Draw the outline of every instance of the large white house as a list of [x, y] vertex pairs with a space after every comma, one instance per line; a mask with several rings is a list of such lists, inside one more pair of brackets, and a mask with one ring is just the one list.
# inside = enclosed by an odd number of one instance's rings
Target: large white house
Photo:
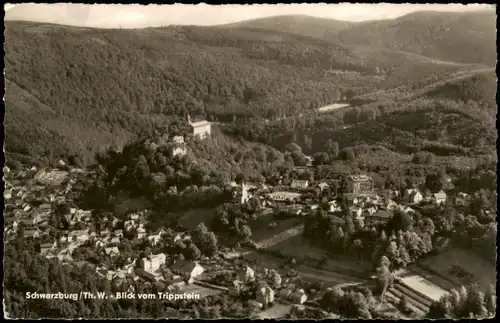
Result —
[[192, 135], [197, 138], [202, 139], [208, 138], [211, 134], [211, 123], [205, 120], [200, 121], [196, 122], [192, 122], [192, 121], [189, 115], [188, 116], [188, 122], [189, 124], [192, 128]]

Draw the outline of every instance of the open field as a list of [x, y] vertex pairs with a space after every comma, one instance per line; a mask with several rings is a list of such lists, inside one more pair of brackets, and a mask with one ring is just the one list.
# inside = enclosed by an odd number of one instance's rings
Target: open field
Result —
[[260, 319], [277, 319], [285, 317], [290, 311], [293, 305], [287, 304], [274, 304], [274, 306], [259, 313], [259, 315], [258, 315]]
[[[330, 271], [317, 269], [306, 265], [296, 266], [295, 270], [300, 276], [309, 280], [314, 280], [323, 281], [326, 286], [345, 286], [358, 284], [364, 282], [364, 280], [359, 278], [337, 273]], [[262, 268], [268, 268], [277, 269], [282, 275], [286, 275], [289, 269], [283, 269], [282, 266], [286, 264], [286, 260], [274, 256], [253, 251], [244, 255], [244, 258], [251, 261], [257, 267]]]
[[[272, 238], [274, 236], [280, 233], [303, 223], [303, 218], [292, 218], [275, 220], [272, 214], [264, 214], [260, 216], [254, 221], [251, 221], [249, 224], [252, 231], [252, 237], [255, 242], [258, 243], [266, 239]], [[276, 221], [276, 227], [270, 229], [269, 224]]]
[[474, 282], [478, 284], [481, 289], [486, 289], [490, 283], [496, 285], [496, 270], [494, 266], [485, 260], [468, 250], [455, 248], [433, 257], [424, 260], [420, 263], [424, 268], [429, 270], [438, 275], [446, 278], [454, 282], [456, 287]]
[[[293, 235], [290, 234], [287, 239], [279, 240], [273, 245], [268, 248], [271, 250], [280, 251], [284, 255], [291, 257], [302, 258], [307, 256], [319, 260], [323, 258], [326, 254], [326, 252], [320, 248], [311, 245], [303, 236], [303, 226], [300, 226], [301, 231]], [[297, 226], [293, 229], [299, 229]], [[289, 231], [291, 234], [294, 231]]]

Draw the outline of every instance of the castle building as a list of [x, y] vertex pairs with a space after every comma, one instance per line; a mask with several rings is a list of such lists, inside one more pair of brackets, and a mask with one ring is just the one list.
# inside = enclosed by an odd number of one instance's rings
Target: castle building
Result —
[[373, 180], [370, 176], [364, 175], [351, 175], [346, 178], [346, 192], [350, 194], [369, 194], [373, 193], [374, 185]]
[[192, 135], [197, 138], [202, 139], [208, 138], [211, 134], [211, 123], [205, 120], [200, 121], [196, 122], [192, 122], [192, 121], [189, 115], [188, 116], [188, 122], [189, 124], [192, 128]]

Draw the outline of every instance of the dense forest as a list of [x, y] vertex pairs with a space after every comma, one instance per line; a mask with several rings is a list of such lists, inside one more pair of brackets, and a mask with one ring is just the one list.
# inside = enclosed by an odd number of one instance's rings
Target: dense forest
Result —
[[256, 19], [225, 25], [228, 28], [255, 28], [292, 33], [299, 35], [307, 36], [331, 42], [337, 42], [347, 45], [360, 45], [374, 48], [376, 47], [413, 53], [446, 61], [462, 63], [481, 63], [494, 66], [496, 61], [496, 51], [495, 47], [496, 33], [496, 18], [494, 10], [461, 13], [457, 12], [416, 12], [394, 19], [368, 21], [364, 22], [351, 22], [300, 15], [281, 16]]
[[5, 103], [6, 150], [12, 158], [31, 157], [65, 157], [76, 154], [86, 163], [92, 162], [95, 153], [111, 146], [122, 146], [144, 132], [148, 132], [175, 116], [182, 116], [188, 113], [203, 116], [212, 121], [229, 121], [243, 117], [278, 118], [314, 110], [325, 105], [393, 86], [399, 86], [401, 91], [409, 91], [417, 84], [424, 86], [433, 80], [458, 72], [466, 67], [434, 63], [405, 53], [352, 48], [304, 36], [251, 29], [211, 27], [176, 26], [135, 30], [103, 30], [23, 22], [8, 22], [6, 26], [6, 79], [7, 87]]
[[339, 32], [338, 38], [342, 43], [363, 45], [373, 47], [379, 47], [410, 52], [447, 61], [462, 63], [482, 63], [494, 67], [496, 63], [496, 15], [494, 9], [474, 12], [415, 12], [393, 20], [368, 21], [357, 24]]

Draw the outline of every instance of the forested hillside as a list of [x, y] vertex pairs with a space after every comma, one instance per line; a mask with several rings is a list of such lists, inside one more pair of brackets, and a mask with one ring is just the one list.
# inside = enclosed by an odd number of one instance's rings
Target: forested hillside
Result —
[[[367, 93], [395, 84], [403, 88], [410, 83], [448, 75], [464, 68], [460, 66], [437, 64], [402, 53], [353, 49], [308, 37], [277, 32], [207, 27], [175, 27], [129, 30], [103, 30], [24, 22], [8, 22], [6, 26], [5, 60], [7, 85], [5, 126], [7, 130], [6, 152], [31, 156], [64, 156], [78, 154], [86, 162], [91, 162], [95, 153], [110, 145], [122, 145], [142, 132], [150, 132], [174, 115], [179, 117], [188, 113], [219, 121], [248, 116], [271, 118], [293, 115], [360, 94]], [[405, 74], [405, 70], [412, 71], [411, 75]]]
[[352, 44], [391, 49], [396, 49], [442, 60], [461, 63], [482, 63], [494, 67], [496, 63], [496, 15], [494, 10], [484, 11], [462, 13], [440, 12], [417, 12], [392, 20], [371, 21], [360, 23], [339, 32], [338, 39], [345, 44]]
[[373, 48], [396, 50], [420, 55], [439, 60], [460, 63], [480, 63], [495, 67], [496, 61], [496, 16], [494, 10], [460, 13], [456, 12], [416, 12], [394, 19], [359, 22], [347, 22], [301, 15], [270, 17], [245, 21], [223, 26], [231, 28], [254, 28], [277, 31], [312, 37], [326, 41], [341, 43], [348, 46], [355, 45], [367, 46]]
[[232, 28], [256, 28], [266, 30], [284, 32], [299, 35], [307, 36], [329, 41], [335, 40], [338, 33], [356, 24], [356, 23], [331, 19], [314, 17], [305, 15], [285, 15], [283, 16], [277, 16], [255, 19], [224, 25], [223, 27]]

